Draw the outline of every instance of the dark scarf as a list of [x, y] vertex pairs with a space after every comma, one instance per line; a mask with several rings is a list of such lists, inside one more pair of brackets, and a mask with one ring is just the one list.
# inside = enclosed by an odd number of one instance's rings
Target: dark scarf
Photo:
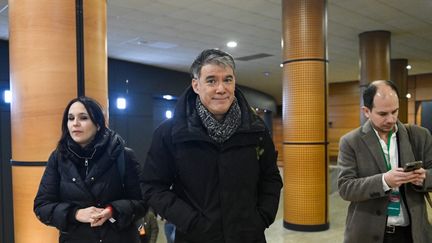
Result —
[[93, 140], [88, 144], [84, 147], [82, 147], [78, 144], [69, 136], [67, 136], [66, 141], [67, 150], [72, 153], [73, 157], [82, 158], [80, 157], [91, 159], [93, 159], [100, 156], [101, 152], [104, 150], [108, 143], [110, 139], [110, 135], [109, 130], [107, 130], [103, 132], [98, 132]]
[[[102, 131], [98, 132], [93, 140], [89, 144], [84, 147], [82, 147], [78, 144], [69, 136], [67, 136], [65, 145], [66, 147], [66, 155], [76, 166], [82, 178], [85, 179], [88, 172], [91, 171], [92, 167], [101, 160], [110, 160], [120, 148], [119, 147], [123, 145], [123, 139], [119, 136], [113, 131], [107, 128]], [[85, 159], [88, 159], [88, 167], [85, 167], [84, 163]]]
[[229, 139], [234, 133], [240, 125], [241, 121], [241, 111], [238, 103], [235, 97], [231, 106], [222, 121], [218, 121], [211, 112], [209, 112], [207, 108], [203, 105], [198, 96], [197, 95], [196, 102], [196, 109], [199, 116], [204, 126], [207, 130], [208, 134], [212, 139], [218, 143], [222, 143]]

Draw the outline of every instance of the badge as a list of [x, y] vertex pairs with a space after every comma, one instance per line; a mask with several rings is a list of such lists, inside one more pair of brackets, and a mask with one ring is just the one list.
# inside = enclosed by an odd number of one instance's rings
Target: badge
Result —
[[399, 191], [393, 191], [393, 189], [389, 196], [389, 203], [387, 207], [387, 215], [390, 216], [399, 216], [400, 212], [400, 199], [401, 199]]

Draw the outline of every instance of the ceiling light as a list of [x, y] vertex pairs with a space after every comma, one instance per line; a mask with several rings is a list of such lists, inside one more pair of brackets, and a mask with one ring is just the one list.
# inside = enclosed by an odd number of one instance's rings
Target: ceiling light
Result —
[[169, 95], [163, 95], [162, 97], [167, 100], [172, 100], [173, 98], [173, 96]]
[[281, 63], [280, 65], [281, 69], [283, 67], [283, 63]]
[[227, 47], [233, 48], [237, 46], [237, 42], [233, 41], [229, 41], [226, 45], [227, 45]]
[[8, 8], [8, 4], [7, 4], [2, 8], [0, 9], [0, 13], [1, 13], [7, 9]]
[[122, 110], [126, 108], [126, 99], [121, 97], [117, 98], [117, 103], [116, 101], [117, 107], [117, 108]]
[[407, 99], [410, 99], [411, 98], [411, 94], [409, 93], [407, 93], [406, 96]]
[[9, 90], [5, 90], [4, 93], [4, 102], [7, 103], [11, 103], [12, 99], [12, 92]]
[[165, 117], [168, 119], [171, 119], [173, 116], [173, 114], [171, 110], [167, 110], [165, 113]]
[[407, 70], [411, 70], [412, 66], [411, 65], [407, 65], [406, 68]]
[[147, 46], [155, 48], [164, 49], [168, 49], [173, 48], [178, 46], [177, 44], [166, 42], [156, 41], [158, 42], [147, 43]]

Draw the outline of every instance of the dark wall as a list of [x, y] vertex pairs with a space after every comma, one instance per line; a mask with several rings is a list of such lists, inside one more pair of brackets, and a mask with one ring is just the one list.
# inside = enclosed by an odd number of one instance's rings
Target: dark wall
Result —
[[273, 114], [277, 114], [277, 104], [275, 99], [271, 96], [267, 94], [257, 90], [243, 86], [239, 86], [240, 90], [244, 93], [245, 96], [248, 101], [249, 105], [255, 108], [259, 108], [263, 110], [268, 110], [272, 112]]
[[11, 169], [10, 165], [11, 151], [10, 116], [10, 105], [5, 103], [3, 98], [4, 90], [9, 89], [9, 63], [8, 42], [0, 40], [0, 90], [1, 94], [0, 101], [0, 242], [4, 242], [6, 243], [13, 242], [13, 212], [11, 196], [12, 194]]
[[[172, 101], [162, 99], [162, 95], [168, 94], [174, 96], [179, 96], [190, 83], [190, 76], [185, 73], [118, 60], [113, 59], [109, 59], [108, 64], [109, 96], [109, 116], [110, 127], [119, 133], [126, 141], [128, 146], [135, 150], [138, 159], [142, 162], [146, 158], [146, 154], [151, 142], [152, 133], [155, 127], [164, 120], [166, 108], [174, 106]], [[116, 108], [116, 99], [119, 97], [125, 97], [127, 101], [127, 107], [124, 111]]]

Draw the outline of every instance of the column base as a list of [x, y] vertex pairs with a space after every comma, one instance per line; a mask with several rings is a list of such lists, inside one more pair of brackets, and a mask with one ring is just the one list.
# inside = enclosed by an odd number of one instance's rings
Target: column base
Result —
[[324, 231], [329, 229], [329, 223], [327, 223], [319, 225], [301, 225], [289, 223], [285, 221], [283, 221], [283, 224], [284, 228], [291, 230], [298, 231], [311, 232]]

